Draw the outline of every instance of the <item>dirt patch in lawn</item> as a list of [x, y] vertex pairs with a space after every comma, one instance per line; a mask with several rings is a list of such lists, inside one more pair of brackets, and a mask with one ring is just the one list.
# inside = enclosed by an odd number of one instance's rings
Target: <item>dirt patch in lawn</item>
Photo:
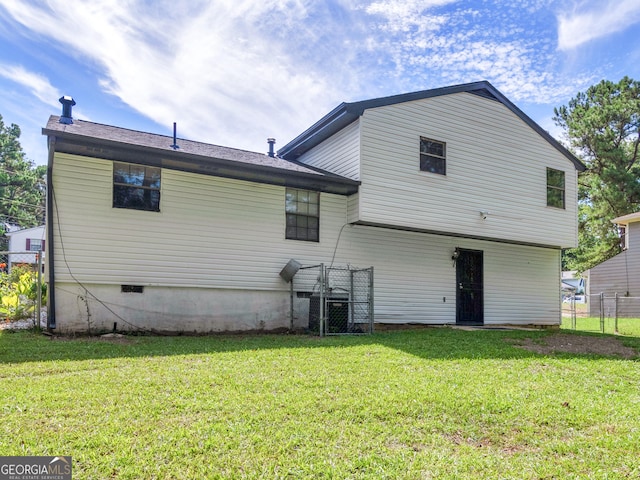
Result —
[[592, 354], [621, 357], [627, 359], [632, 359], [637, 358], [639, 354], [637, 350], [623, 345], [619, 339], [614, 337], [560, 334], [549, 335], [535, 340], [530, 338], [518, 339], [508, 339], [508, 341], [517, 347], [541, 354], [565, 353], [586, 354]]

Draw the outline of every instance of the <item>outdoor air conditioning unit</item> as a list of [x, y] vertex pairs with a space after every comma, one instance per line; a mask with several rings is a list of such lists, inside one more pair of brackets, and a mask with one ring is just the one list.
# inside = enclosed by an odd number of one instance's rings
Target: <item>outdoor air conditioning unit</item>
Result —
[[[349, 324], [349, 302], [347, 296], [332, 296], [324, 299], [325, 303], [325, 316], [327, 324], [326, 329], [328, 333], [347, 333]], [[320, 296], [316, 295], [310, 297], [309, 314], [309, 330], [314, 333], [320, 333]]]

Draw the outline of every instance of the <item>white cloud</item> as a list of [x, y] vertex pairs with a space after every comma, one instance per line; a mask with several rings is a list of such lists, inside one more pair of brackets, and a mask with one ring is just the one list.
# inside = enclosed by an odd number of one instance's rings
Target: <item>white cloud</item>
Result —
[[446, 15], [440, 15], [426, 14], [426, 12], [433, 8], [457, 2], [459, 0], [383, 0], [379, 1], [375, 1], [366, 7], [365, 10], [368, 14], [377, 15], [386, 18], [387, 26], [391, 31], [407, 31], [416, 26], [423, 30], [437, 30], [447, 19]]
[[[492, 2], [466, 2], [458, 0], [334, 0], [326, 3], [307, 0], [191, 0], [187, 2], [135, 0], [52, 0], [36, 2], [29, 0], [1, 0], [4, 22], [26, 37], [34, 49], [44, 40], [66, 60], [73, 56], [82, 72], [69, 71], [64, 61], [54, 64], [66, 94], [76, 95], [72, 87], [92, 88], [109, 95], [95, 99], [103, 103], [124, 104], [168, 129], [175, 120], [181, 137], [265, 152], [267, 137], [276, 136], [280, 147], [342, 101], [349, 101], [487, 79], [514, 101], [547, 104], [564, 100], [589, 84], [599, 72], [572, 72], [557, 52], [555, 16], [556, 0], [508, 0]], [[37, 74], [15, 70], [12, 77], [47, 104], [60, 96], [47, 89], [47, 80]], [[100, 111], [79, 99], [74, 116], [85, 110], [101, 122]], [[49, 51], [39, 59], [51, 63], [56, 54]], [[626, 9], [633, 2], [621, 0]]]
[[19, 125], [21, 130], [20, 143], [28, 158], [39, 164], [45, 164], [47, 160], [47, 150], [46, 141], [40, 131], [41, 124], [40, 119], [47, 117], [52, 106], [58, 111], [60, 105], [57, 101], [60, 97], [59, 90], [54, 87], [44, 75], [27, 70], [24, 66], [0, 63], [0, 76], [10, 81], [0, 93], [0, 112], [2, 112], [5, 124], [15, 123]]
[[[372, 4], [366, 11], [381, 18], [380, 30], [386, 34], [375, 37], [369, 49], [387, 52], [393, 60], [396, 78], [404, 85], [419, 85], [423, 88], [488, 79], [513, 101], [548, 104], [562, 100], [591, 82], [595, 73], [563, 75], [555, 47], [555, 30], [549, 22], [551, 0], [496, 2], [490, 5], [477, 4], [471, 9], [466, 2], [450, 2], [446, 0], [424, 1], [412, 0], [406, 4], [391, 0]], [[448, 8], [441, 8], [446, 2]]]
[[38, 99], [33, 97], [30, 92], [26, 92], [18, 85], [9, 88], [5, 85], [0, 92], [0, 110], [3, 122], [7, 125], [16, 124], [20, 127], [21, 132], [20, 139], [20, 143], [27, 157], [39, 164], [45, 164], [47, 161], [47, 151], [46, 140], [41, 134], [42, 123], [38, 119], [46, 118], [50, 113], [50, 106], [46, 106]]
[[57, 89], [51, 85], [46, 77], [37, 73], [29, 71], [20, 65], [0, 64], [0, 76], [1, 76], [29, 90], [32, 95], [39, 99], [43, 103], [51, 105], [58, 105], [54, 102], [59, 98], [59, 93]]
[[640, 2], [636, 0], [609, 0], [605, 2], [597, 0], [590, 3], [588, 10], [581, 9], [571, 12], [565, 12], [558, 14], [558, 49], [563, 50], [571, 50], [589, 41], [621, 31], [634, 24], [640, 22]]
[[[191, 138], [248, 148], [247, 136], [259, 137], [259, 149], [266, 149], [266, 137], [283, 135], [290, 139], [335, 104], [339, 88], [322, 75], [312, 61], [314, 46], [305, 43], [318, 33], [301, 28], [310, 10], [304, 0], [238, 0], [183, 2], [168, 0], [154, 2], [152, 8], [144, 1], [95, 0], [79, 1], [52, 0], [45, 5], [21, 0], [5, 0], [2, 6], [22, 25], [99, 72], [99, 87], [163, 126], [177, 120], [181, 132]], [[297, 55], [308, 55], [309, 61], [291, 58], [294, 48]], [[325, 15], [323, 21], [331, 20]]]

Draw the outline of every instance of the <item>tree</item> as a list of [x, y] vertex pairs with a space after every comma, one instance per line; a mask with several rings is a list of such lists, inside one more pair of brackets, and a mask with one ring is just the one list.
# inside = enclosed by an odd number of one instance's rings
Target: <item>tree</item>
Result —
[[604, 80], [577, 94], [567, 105], [554, 109], [554, 122], [564, 129], [573, 150], [580, 156], [587, 167], [587, 171], [580, 173], [578, 181], [579, 216], [579, 247], [566, 252], [563, 259], [564, 267], [582, 272], [615, 255], [621, 251], [618, 228], [610, 222], [614, 218], [640, 210], [640, 166], [639, 157], [640, 135], [640, 82], [625, 77], [617, 83]]
[[35, 166], [33, 162], [26, 158], [19, 141], [21, 131], [17, 125], [5, 126], [0, 114], [0, 229], [7, 223], [27, 228], [44, 223], [45, 203], [45, 180], [46, 166]]

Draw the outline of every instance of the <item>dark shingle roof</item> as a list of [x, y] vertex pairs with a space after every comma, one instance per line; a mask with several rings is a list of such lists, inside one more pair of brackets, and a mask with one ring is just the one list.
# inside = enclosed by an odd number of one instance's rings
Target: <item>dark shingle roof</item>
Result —
[[131, 146], [144, 147], [175, 153], [189, 154], [250, 164], [320, 175], [321, 173], [299, 164], [277, 157], [270, 157], [265, 154], [237, 149], [178, 138], [176, 143], [180, 148], [176, 150], [172, 149], [173, 137], [138, 131], [80, 120], [74, 120], [73, 124], [59, 124], [59, 116], [51, 116], [45, 129], [45, 134], [56, 133], [70, 134], [89, 139], [100, 139]]
[[[323, 191], [338, 193], [354, 193], [359, 183], [347, 178], [278, 157], [271, 157], [265, 154], [177, 138], [178, 149], [173, 148], [173, 137], [138, 131], [75, 119], [73, 124], [64, 124], [59, 122], [60, 116], [51, 116], [43, 131], [44, 135], [57, 138], [56, 151], [96, 156], [104, 158], [127, 160], [112, 152], [144, 152], [151, 162], [167, 168], [173, 168], [213, 175], [217, 175], [283, 185], [317, 188]], [[98, 145], [109, 148], [104, 151], [98, 148], [86, 149], [87, 145]]]

